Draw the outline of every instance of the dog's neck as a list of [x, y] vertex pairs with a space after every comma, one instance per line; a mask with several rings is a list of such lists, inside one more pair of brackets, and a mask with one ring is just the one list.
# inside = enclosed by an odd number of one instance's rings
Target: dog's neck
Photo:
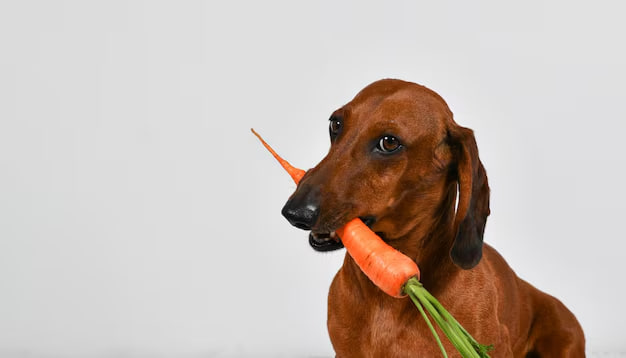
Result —
[[456, 181], [446, 186], [444, 197], [434, 216], [429, 230], [420, 231], [416, 230], [412, 231], [409, 235], [407, 248], [399, 248], [416, 261], [421, 271], [421, 276], [420, 280], [424, 286], [432, 292], [435, 292], [443, 287], [455, 275], [462, 270], [457, 265], [453, 263], [450, 253], [456, 234], [454, 231], [454, 223], [456, 211], [456, 204], [457, 190]]
[[[451, 184], [446, 186], [444, 198], [433, 216], [431, 221], [412, 230], [404, 236], [393, 240], [389, 242], [392, 246], [414, 260], [418, 264], [421, 274], [420, 280], [424, 287], [434, 294], [443, 289], [448, 281], [462, 270], [453, 263], [450, 254], [454, 239], [454, 226], [456, 195], [456, 184]], [[361, 271], [351, 257], [346, 253], [343, 270], [359, 282], [360, 289], [374, 292], [379, 291]]]

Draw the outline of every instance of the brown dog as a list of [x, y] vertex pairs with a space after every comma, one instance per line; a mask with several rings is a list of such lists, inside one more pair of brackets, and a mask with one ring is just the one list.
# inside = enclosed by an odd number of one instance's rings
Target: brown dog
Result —
[[[388, 243], [416, 261], [422, 272], [421, 282], [480, 343], [495, 345], [491, 357], [584, 357], [584, 334], [575, 317], [561, 302], [518, 278], [497, 251], [481, 241], [489, 209], [489, 190], [485, 170], [479, 158], [473, 132], [456, 124], [446, 103], [439, 95], [420, 85], [397, 80], [381, 80], [366, 87], [352, 101], [333, 113], [330, 119], [331, 149], [325, 158], [307, 173], [283, 209], [283, 215], [296, 227], [311, 231], [308, 242], [318, 251], [334, 250], [342, 246], [333, 232], [352, 218], [360, 217]], [[328, 327], [332, 343], [338, 357], [439, 357], [441, 353], [426, 324], [411, 301], [388, 296], [371, 283], [347, 253], [343, 265], [331, 284], [328, 302]], [[458, 354], [446, 339], [443, 345], [451, 356]], [[457, 189], [459, 194], [456, 211]]]

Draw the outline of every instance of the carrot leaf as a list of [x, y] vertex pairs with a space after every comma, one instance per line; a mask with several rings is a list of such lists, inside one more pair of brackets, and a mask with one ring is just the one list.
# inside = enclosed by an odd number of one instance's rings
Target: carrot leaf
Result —
[[428, 317], [426, 311], [430, 315], [454, 346], [461, 354], [465, 358], [489, 358], [487, 352], [494, 348], [492, 345], [488, 346], [479, 344], [439, 302], [436, 298], [429, 293], [422, 285], [417, 278], [413, 277], [407, 281], [404, 287], [404, 291], [412, 300], [426, 321], [440, 348], [444, 357], [448, 357], [438, 335]]
[[423, 308], [422, 305], [416, 296], [416, 295], [409, 293], [409, 296], [416, 306], [417, 307], [428, 326], [432, 333], [444, 357], [444, 358], [448, 357], [439, 336]]

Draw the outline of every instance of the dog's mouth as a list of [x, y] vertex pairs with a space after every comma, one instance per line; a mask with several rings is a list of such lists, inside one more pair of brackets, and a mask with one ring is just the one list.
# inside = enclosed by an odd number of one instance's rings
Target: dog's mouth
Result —
[[324, 252], [329, 251], [333, 251], [342, 248], [343, 245], [337, 234], [334, 231], [330, 233], [320, 233], [310, 232], [309, 237], [309, 243], [312, 248], [317, 251]]
[[[322, 252], [333, 251], [344, 247], [343, 243], [335, 231], [325, 232], [320, 232], [312, 230], [309, 235], [309, 244], [314, 250]], [[374, 216], [365, 216], [360, 218], [367, 226], [371, 228], [371, 224], [372, 226], [376, 220]], [[376, 233], [380, 235], [382, 233]]]

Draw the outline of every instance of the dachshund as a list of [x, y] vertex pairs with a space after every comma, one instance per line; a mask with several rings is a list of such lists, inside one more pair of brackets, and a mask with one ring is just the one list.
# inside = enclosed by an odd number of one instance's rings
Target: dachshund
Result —
[[[479, 156], [473, 131], [458, 125], [446, 103], [437, 93], [421, 85], [400, 80], [386, 79], [372, 83], [357, 94], [352, 101], [332, 113], [329, 122], [331, 146], [325, 158], [305, 175], [281, 211], [293, 226], [309, 231], [309, 244], [317, 251], [337, 250], [343, 246], [335, 231], [353, 218], [360, 218], [387, 243], [415, 261], [422, 271], [421, 282], [479, 342], [494, 345], [490, 357], [585, 357], [585, 341], [582, 329], [574, 315], [557, 299], [539, 290], [518, 277], [496, 250], [482, 241], [487, 217], [490, 213], [488, 180]], [[409, 298], [399, 299], [386, 295], [365, 276], [347, 253], [329, 289], [327, 326], [336, 357], [438, 357], [441, 352], [427, 325]], [[442, 343], [450, 356], [459, 355], [445, 338]]]

